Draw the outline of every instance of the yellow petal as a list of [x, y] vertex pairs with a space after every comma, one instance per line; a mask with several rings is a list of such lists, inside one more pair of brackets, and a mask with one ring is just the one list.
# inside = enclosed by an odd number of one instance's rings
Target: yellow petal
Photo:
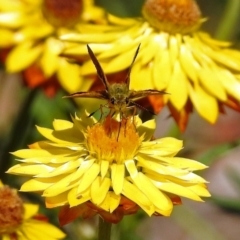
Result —
[[153, 184], [159, 189], [163, 191], [168, 192], [181, 196], [197, 201], [202, 201], [202, 199], [195, 193], [189, 189], [185, 187], [174, 183], [166, 182], [161, 182], [153, 181], [152, 179]]
[[21, 187], [20, 191], [27, 192], [36, 192], [43, 191], [52, 185], [53, 185], [55, 179], [57, 182], [59, 179], [60, 178], [54, 179], [54, 178], [52, 179], [32, 179], [28, 181], [25, 182]]
[[140, 166], [144, 168], [145, 169], [149, 169], [158, 173], [162, 175], [167, 175], [180, 176], [188, 174], [188, 171], [184, 169], [185, 170], [170, 166], [166, 166], [162, 163], [155, 162], [155, 158], [147, 157], [147, 156], [143, 158], [140, 156], [138, 156], [138, 166]]
[[[87, 44], [79, 43], [66, 42], [65, 45], [65, 47], [63, 51], [64, 54], [76, 56], [74, 55], [88, 55], [88, 51], [86, 45]], [[91, 43], [90, 46], [93, 51], [96, 55], [101, 52], [110, 50], [114, 45], [114, 43]], [[96, 26], [98, 26], [97, 24]], [[61, 37], [60, 38], [61, 40]]]
[[101, 160], [101, 176], [103, 179], [106, 175], [108, 171], [109, 167], [109, 161]]
[[164, 50], [159, 50], [155, 57], [154, 61], [152, 65], [152, 70], [153, 80], [154, 84], [158, 90], [165, 90], [169, 83], [170, 78], [172, 74], [172, 68], [171, 61], [168, 49], [162, 49]]
[[217, 100], [213, 97], [204, 91], [200, 86], [196, 84], [194, 88], [189, 84], [189, 94], [192, 102], [197, 111], [200, 115], [201, 116], [212, 124], [216, 122], [218, 116], [218, 112], [219, 112]]
[[115, 194], [119, 195], [122, 191], [124, 179], [125, 173], [125, 166], [122, 164], [112, 164], [111, 167], [111, 175], [112, 183], [112, 187], [115, 193]]
[[206, 197], [210, 197], [211, 195], [207, 189], [205, 185], [203, 185], [197, 184], [199, 185], [187, 186], [187, 188], [188, 188], [195, 193], [200, 196]]
[[2, 47], [2, 48], [11, 46], [13, 43], [13, 34], [14, 36], [13, 32], [7, 29], [0, 29], [0, 47]]
[[150, 120], [149, 120], [145, 122], [138, 127], [137, 126], [137, 131], [140, 137], [141, 136], [144, 134], [144, 141], [149, 141], [152, 137], [155, 131], [156, 127], [156, 120], [154, 119]]
[[48, 151], [41, 149], [21, 149], [23, 150], [18, 150], [14, 152], [12, 152], [13, 155], [20, 158], [33, 158], [37, 157], [35, 158], [42, 157], [50, 157], [51, 155]]
[[[129, 40], [126, 39], [126, 41], [117, 43], [112, 46], [111, 49], [106, 50], [108, 51], [103, 51], [103, 52], [99, 54], [97, 58], [100, 60], [101, 59], [112, 57], [114, 57], [114, 58], [118, 55], [123, 53], [124, 52], [128, 52], [133, 50], [134, 48], [136, 52], [138, 44], [137, 42]], [[128, 60], [130, 61], [129, 64], [131, 61], [131, 59]], [[93, 50], [95, 53], [94, 49], [93, 47]], [[133, 56], [132, 57], [133, 59]]]
[[78, 133], [74, 127], [69, 129], [65, 129], [64, 131], [60, 131], [58, 132], [51, 129], [40, 127], [37, 126], [37, 129], [40, 133], [42, 135], [49, 140], [50, 140], [56, 143], [72, 143], [70, 142], [78, 143], [80, 139], [77, 138], [76, 134], [79, 133], [80, 137], [81, 135], [79, 131]]
[[156, 53], [157, 53], [159, 49], [159, 45], [155, 39], [153, 35], [150, 35], [146, 37], [147, 42], [145, 48], [141, 47], [140, 52], [142, 52], [141, 63], [142, 66], [149, 64], [154, 58]]
[[64, 174], [71, 173], [74, 171], [76, 171], [81, 164], [83, 160], [84, 159], [79, 158], [74, 161], [67, 162], [58, 167], [52, 169], [48, 171], [43, 171], [41, 172], [37, 175], [34, 177], [43, 178], [49, 178], [57, 176]]
[[63, 47], [63, 44], [60, 43], [60, 41], [53, 38], [48, 38], [45, 43], [43, 51], [43, 54], [41, 58], [40, 63], [44, 73], [47, 78], [51, 77], [56, 71], [58, 67], [59, 63], [59, 55]]
[[153, 84], [150, 70], [148, 66], [142, 66], [140, 62], [136, 62], [133, 67], [131, 73], [130, 89], [135, 90], [135, 91], [149, 89], [153, 89]]
[[[78, 181], [74, 182], [73, 179], [73, 178], [75, 174], [73, 171], [73, 173], [59, 176], [53, 178], [58, 178], [58, 181], [53, 182], [53, 184], [44, 191], [43, 194], [44, 197], [53, 197], [57, 195], [61, 194], [65, 192], [79, 184], [79, 182]], [[51, 180], [52, 178], [51, 179], [48, 180]]]
[[225, 54], [224, 52], [211, 50], [210, 49], [208, 46], [204, 46], [205, 49], [207, 54], [217, 62], [222, 65], [227, 67], [228, 68], [233, 69], [231, 70], [239, 71], [240, 67], [240, 59], [239, 61], [231, 56], [232, 55]]
[[81, 87], [83, 80], [81, 76], [81, 69], [78, 65], [70, 63], [65, 59], [61, 58], [58, 58], [58, 64], [57, 75], [61, 84], [61, 85], [67, 92], [71, 93], [79, 91], [79, 90]]
[[116, 195], [114, 192], [111, 191], [107, 192], [105, 199], [98, 205], [98, 206], [106, 211], [110, 212], [111, 213], [119, 206], [121, 198], [121, 195]]
[[[47, 22], [42, 22], [38, 20], [32, 19], [33, 23], [30, 25], [26, 25], [22, 28], [15, 32], [14, 37], [14, 43], [17, 44], [25, 41], [34, 40], [37, 42], [37, 41], [47, 37], [49, 35], [53, 33], [54, 29], [51, 25], [47, 24], [45, 23]], [[30, 18], [29, 21], [31, 21]], [[35, 30], [38, 29], [38, 31]]]
[[82, 178], [81, 182], [78, 188], [78, 193], [80, 193], [88, 188], [93, 182], [98, 175], [100, 171], [100, 167], [99, 164], [95, 163], [85, 172], [85, 173]]
[[34, 235], [34, 239], [45, 239], [52, 240], [60, 238], [64, 238], [66, 236], [61, 230], [56, 227], [55, 226], [43, 221], [33, 220], [30, 221], [24, 224], [23, 228], [27, 236], [31, 236], [31, 240]]
[[170, 35], [169, 38], [169, 45], [170, 59], [172, 63], [172, 66], [174, 66], [176, 61], [178, 58], [180, 51], [180, 49], [182, 38], [180, 34], [175, 34], [177, 35]]
[[23, 218], [26, 219], [24, 220], [32, 218], [35, 214], [36, 215], [39, 209], [39, 205], [35, 204], [24, 203], [24, 214]]
[[169, 97], [170, 101], [177, 110], [179, 111], [184, 108], [185, 105], [187, 101], [188, 97], [187, 83], [187, 79], [185, 74], [178, 61], [176, 61], [173, 70], [173, 72], [169, 81], [169, 84], [166, 90], [169, 94], [170, 93]]
[[106, 197], [107, 194], [109, 190], [111, 182], [110, 178], [106, 178], [101, 179], [101, 177], [97, 177], [93, 182], [91, 186], [91, 198], [93, 203], [97, 205], [101, 204]]
[[124, 195], [131, 200], [136, 203], [150, 216], [154, 213], [154, 208], [152, 204], [148, 198], [140, 190], [140, 189], [125, 179], [124, 181], [123, 188], [123, 195]]
[[12, 28], [14, 29], [20, 27], [24, 24], [25, 24], [27, 20], [27, 16], [19, 12], [1, 12], [0, 15], [0, 25], [8, 28]]
[[192, 54], [191, 50], [187, 48], [188, 47], [184, 44], [181, 44], [180, 49], [180, 54], [179, 58], [181, 65], [181, 66], [185, 72], [188, 78], [195, 83], [199, 82], [198, 81], [198, 71], [200, 71], [200, 66], [198, 62], [195, 59]]
[[68, 200], [70, 207], [73, 207], [81, 204], [86, 202], [91, 199], [90, 189], [91, 188], [87, 189], [79, 195], [78, 196], [77, 191], [78, 187], [75, 187], [71, 189], [68, 194]]
[[118, 33], [114, 32], [112, 33], [107, 33], [109, 34], [103, 33], [88, 33], [84, 34], [74, 33], [69, 33], [62, 35], [60, 39], [63, 40], [65, 40], [73, 42], [79, 42], [88, 44], [90, 42], [94, 39], [94, 42], [97, 43], [109, 43], [119, 38], [120, 37], [122, 37], [122, 33]]
[[169, 137], [165, 137], [167, 138], [163, 138], [152, 141], [147, 142], [143, 142], [141, 148], [139, 149], [139, 153], [141, 153], [148, 154], [149, 156], [153, 155], [166, 156], [173, 156], [179, 151], [182, 149], [182, 141]]
[[224, 87], [227, 93], [239, 101], [240, 101], [240, 83], [234, 75], [228, 70], [224, 69], [220, 69], [218, 73], [218, 77], [221, 83]]
[[154, 185], [149, 179], [149, 178], [144, 175], [144, 174], [140, 172], [134, 182], [138, 187], [151, 201], [154, 205], [155, 206], [159, 209], [170, 211], [173, 207], [172, 202], [167, 195], [158, 190]]
[[121, 195], [116, 195], [114, 192], [110, 191], [108, 193], [109, 209], [110, 213], [111, 213], [119, 206], [121, 198]]
[[67, 198], [67, 192], [65, 192], [56, 196], [50, 197], [46, 197], [45, 199], [45, 203], [47, 208], [53, 208], [63, 206], [67, 204], [68, 203]]
[[9, 173], [20, 175], [27, 175], [34, 176], [41, 173], [43, 174], [53, 170], [54, 169], [53, 167], [41, 164], [35, 164], [37, 165], [31, 164], [32, 165], [26, 164], [19, 164], [15, 165], [8, 170]]
[[57, 131], [69, 129], [73, 127], [73, 123], [69, 121], [66, 120], [56, 119], [53, 121], [53, 124], [54, 130], [59, 130]]
[[[125, 69], [129, 67], [132, 61], [134, 54], [136, 50], [135, 48], [134, 48], [127, 51], [122, 53], [122, 54], [115, 57], [110, 61], [109, 61], [108, 65], [104, 68], [105, 73], [111, 73], [119, 71]], [[140, 43], [139, 41], [138, 43]]]
[[17, 72], [23, 70], [28, 67], [35, 61], [38, 59], [42, 51], [43, 46], [39, 44], [37, 45], [30, 41], [27, 41], [20, 44], [11, 50], [6, 60], [6, 65], [7, 71], [12, 72]]
[[138, 171], [133, 160], [129, 160], [124, 162], [128, 171], [134, 183], [150, 200], [157, 208], [162, 209], [171, 209], [172, 207], [172, 203], [170, 199], [164, 194], [157, 189], [149, 179], [144, 176], [141, 172], [138, 172]]
[[201, 170], [207, 168], [207, 166], [197, 161], [185, 158], [176, 157], [172, 158], [170, 157], [166, 157], [150, 156], [156, 161], [163, 162], [165, 166], [166, 165], [170, 165], [170, 166], [186, 170], [191, 171], [197, 170]]
[[206, 66], [199, 71], [199, 78], [202, 85], [210, 94], [222, 101], [226, 101], [227, 100], [227, 96], [224, 88], [221, 82], [218, 77], [220, 69], [219, 70], [216, 66], [212, 68], [211, 69]]
[[230, 42], [224, 41], [211, 38], [211, 37], [208, 33], [204, 32], [199, 32], [199, 31], [195, 33], [196, 35], [196, 37], [198, 37], [208, 45], [209, 45], [214, 48], [219, 47], [229, 47], [233, 44]]

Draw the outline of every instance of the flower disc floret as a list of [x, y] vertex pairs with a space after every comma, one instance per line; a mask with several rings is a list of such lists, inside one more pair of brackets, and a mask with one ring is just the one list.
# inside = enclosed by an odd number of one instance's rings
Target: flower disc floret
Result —
[[47, 218], [42, 215], [38, 214], [39, 205], [34, 204], [24, 203], [18, 195], [17, 190], [3, 185], [0, 180], [0, 235], [1, 239], [12, 240], [40, 239], [47, 239], [56, 240], [64, 238], [65, 234], [60, 230], [54, 226], [47, 222], [46, 223]]
[[99, 161], [106, 160], [112, 163], [122, 164], [126, 159], [133, 159], [137, 152], [138, 148], [141, 144], [142, 139], [139, 136], [134, 125], [131, 121], [131, 119], [124, 119], [121, 123], [115, 120], [108, 117], [103, 124], [97, 124], [87, 129], [86, 141], [88, 150], [89, 148], [89, 153], [96, 157]]

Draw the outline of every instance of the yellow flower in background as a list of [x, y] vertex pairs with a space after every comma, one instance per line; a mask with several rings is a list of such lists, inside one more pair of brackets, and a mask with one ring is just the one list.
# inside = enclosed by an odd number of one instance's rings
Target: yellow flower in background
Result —
[[[204, 20], [195, 1], [191, 0], [147, 0], [143, 7], [143, 18], [123, 19], [109, 15], [107, 16], [108, 24], [83, 24], [78, 32], [64, 35], [60, 38], [73, 43], [64, 52], [66, 56], [78, 59], [87, 54], [85, 46], [88, 42], [104, 68], [105, 73], [111, 73], [120, 71], [129, 67], [132, 56], [137, 46], [141, 43], [140, 53], [133, 67], [131, 77], [131, 88], [135, 90], [148, 89], [164, 90], [170, 94], [157, 99], [151, 96], [152, 104], [156, 111], [160, 111], [163, 105], [167, 104], [173, 116], [183, 131], [185, 129], [189, 113], [194, 109], [205, 119], [211, 123], [215, 123], [220, 112], [223, 112], [223, 105], [227, 105], [236, 110], [240, 111], [240, 81], [239, 77], [240, 71], [240, 52], [229, 48], [231, 43], [216, 40], [210, 37], [207, 33], [197, 30]], [[83, 63], [82, 75], [94, 74], [95, 70], [90, 60]]]
[[102, 9], [95, 7], [93, 0], [58, 0], [0, 0], [0, 49], [10, 49], [5, 60], [6, 70], [10, 72], [28, 71], [26, 75], [30, 86], [34, 86], [43, 82], [56, 76], [64, 89], [70, 92], [79, 90], [82, 83], [80, 76], [80, 69], [78, 66], [71, 64], [65, 59], [59, 56], [65, 44], [58, 39], [59, 35], [79, 28], [79, 23], [83, 21], [101, 21], [101, 16], [105, 13]]
[[65, 234], [60, 230], [54, 226], [45, 221], [38, 220], [39, 216], [38, 213], [38, 205], [33, 204], [23, 203], [21, 199], [18, 195], [16, 190], [4, 185], [0, 181], [0, 236], [2, 240], [22, 240], [29, 239], [27, 240], [42, 239], [55, 240], [64, 238]]
[[124, 204], [121, 200], [126, 199], [142, 208], [148, 215], [157, 214], [169, 216], [178, 197], [185, 197], [197, 201], [202, 201], [201, 197], [211, 196], [205, 186], [206, 180], [192, 172], [206, 168], [202, 163], [192, 160], [175, 156], [182, 148], [182, 141], [169, 137], [151, 140], [155, 129], [155, 119], [143, 123], [138, 116], [126, 119], [119, 122], [109, 117], [100, 122], [93, 118], [81, 117], [74, 117], [72, 122], [57, 119], [53, 123], [54, 130], [37, 126], [38, 130], [47, 140], [34, 143], [27, 149], [17, 151], [12, 154], [22, 162], [9, 169], [8, 173], [27, 176], [33, 178], [22, 185], [21, 191], [42, 192], [47, 207], [51, 208], [67, 205], [71, 208], [90, 204], [95, 206], [95, 211], [104, 211], [111, 214]]

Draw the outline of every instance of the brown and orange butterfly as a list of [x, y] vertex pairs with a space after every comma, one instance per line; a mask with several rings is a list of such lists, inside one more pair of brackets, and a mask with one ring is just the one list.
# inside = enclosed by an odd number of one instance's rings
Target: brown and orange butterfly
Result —
[[102, 109], [102, 107], [106, 107], [110, 109], [110, 113], [109, 114], [113, 115], [119, 112], [121, 119], [126, 116], [126, 112], [130, 109], [134, 109], [134, 113], [136, 110], [136, 108], [141, 108], [139, 109], [150, 111], [134, 101], [152, 95], [159, 95], [166, 94], [166, 92], [151, 89], [141, 90], [137, 91], [129, 89], [130, 81], [130, 76], [131, 70], [140, 49], [140, 44], [138, 47], [135, 54], [131, 64], [127, 75], [125, 80], [121, 83], [114, 83], [110, 84], [108, 81], [106, 76], [99, 62], [91, 49], [89, 45], [87, 45], [88, 52], [91, 59], [97, 71], [97, 73], [105, 88], [105, 89], [101, 91], [79, 92], [73, 93], [65, 98], [90, 98], [103, 99], [108, 101], [105, 105], [101, 105], [98, 109], [89, 115], [91, 116], [99, 109]]

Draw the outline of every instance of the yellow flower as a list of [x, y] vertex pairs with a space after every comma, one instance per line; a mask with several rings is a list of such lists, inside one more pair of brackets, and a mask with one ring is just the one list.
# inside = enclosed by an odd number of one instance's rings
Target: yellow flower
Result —
[[23, 203], [21, 199], [17, 194], [17, 191], [7, 186], [4, 186], [0, 181], [0, 236], [2, 240], [22, 240], [29, 239], [27, 240], [36, 239], [42, 239], [55, 240], [64, 238], [65, 234], [54, 226], [44, 221], [37, 220], [41, 216], [37, 214], [39, 206], [34, 204]]
[[33, 177], [22, 185], [21, 191], [27, 191], [42, 192], [48, 208], [68, 205], [82, 208], [82, 204], [89, 203], [98, 210], [107, 213], [112, 213], [124, 204], [121, 202], [123, 198], [131, 201], [130, 205], [136, 204], [150, 216], [153, 214], [170, 215], [176, 199], [181, 196], [198, 201], [202, 201], [201, 197], [211, 196], [205, 186], [206, 180], [192, 172], [206, 168], [206, 166], [196, 161], [175, 156], [182, 147], [182, 141], [169, 137], [151, 140], [155, 129], [155, 119], [142, 123], [138, 116], [119, 122], [107, 116], [102, 122], [97, 122], [96, 119], [83, 116], [82, 118], [74, 117], [72, 122], [57, 119], [53, 123], [54, 130], [37, 126], [38, 130], [47, 140], [34, 143], [27, 149], [17, 151], [12, 153], [22, 162], [9, 169], [8, 173]]
[[[5, 49], [10, 49], [5, 60], [6, 67], [7, 71], [12, 72], [22, 71], [27, 69], [31, 73], [26, 74], [30, 86], [36, 86], [41, 79], [41, 83], [51, 78], [56, 75], [63, 88], [70, 92], [79, 90], [82, 83], [80, 76], [80, 69], [78, 66], [71, 64], [65, 59], [59, 56], [65, 44], [57, 38], [63, 33], [69, 32], [73, 29], [78, 29], [81, 21], [97, 21], [104, 13], [102, 9], [93, 6], [93, 0], [71, 0], [67, 1], [63, 0], [59, 1], [47, 0], [0, 0], [0, 48]], [[38, 73], [37, 83], [34, 77]], [[39, 75], [43, 75], [40, 79]]]
[[[164, 90], [170, 94], [157, 99], [153, 96], [150, 99], [155, 110], [161, 110], [162, 106], [167, 104], [173, 116], [179, 125], [181, 129], [184, 129], [187, 122], [189, 113], [195, 108], [198, 113], [205, 119], [211, 123], [215, 123], [218, 117], [219, 112], [223, 112], [223, 105], [229, 106], [236, 110], [240, 111], [240, 82], [239, 78], [240, 70], [240, 52], [234, 49], [230, 49], [231, 43], [216, 40], [210, 37], [207, 33], [197, 30], [203, 21], [200, 11], [194, 0], [147, 0], [143, 8], [143, 14], [144, 18], [132, 19], [123, 19], [108, 15], [108, 24], [82, 24], [83, 31], [64, 35], [60, 38], [67, 41], [75, 42], [75, 47], [73, 45], [65, 50], [65, 55], [71, 57], [78, 57], [86, 55], [85, 43], [89, 43], [104, 68], [105, 73], [111, 73], [120, 71], [129, 67], [135, 50], [141, 42], [141, 47], [139, 55], [132, 69], [131, 82], [131, 88], [135, 90], [146, 89], [151, 89]], [[82, 74], [84, 75], [93, 74], [95, 71], [90, 60], [83, 63]]]

